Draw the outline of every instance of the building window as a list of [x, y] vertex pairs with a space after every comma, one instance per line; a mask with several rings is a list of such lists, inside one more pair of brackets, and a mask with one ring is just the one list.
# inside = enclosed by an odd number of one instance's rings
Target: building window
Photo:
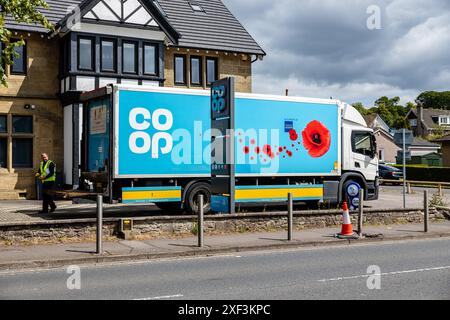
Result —
[[145, 75], [157, 75], [158, 65], [158, 60], [157, 47], [156, 45], [148, 44], [144, 44], [143, 48], [144, 54], [143, 53], [144, 59], [143, 58], [144, 63], [144, 67], [143, 69]]
[[33, 132], [33, 120], [32, 116], [13, 116], [13, 123], [12, 130], [13, 128], [13, 133], [22, 134], [32, 134]]
[[449, 125], [450, 123], [450, 117], [440, 117], [440, 123], [438, 124], [443, 125]]
[[200, 4], [193, 2], [189, 2], [189, 4], [194, 12], [205, 12], [203, 8]]
[[27, 69], [27, 57], [26, 42], [25, 45], [17, 47], [14, 48], [14, 50], [18, 55], [17, 57], [15, 56], [12, 57], [13, 63], [10, 69], [10, 73], [14, 75], [26, 75]]
[[138, 58], [137, 51], [137, 43], [135, 42], [125, 42], [124, 40], [123, 45], [123, 72], [125, 73], [129, 73], [136, 74], [137, 72], [137, 62]]
[[[0, 168], [7, 168], [8, 158], [12, 159], [11, 168], [33, 168], [33, 116], [5, 115], [0, 115]], [[9, 148], [8, 146], [12, 141], [12, 156], [8, 156]], [[7, 123], [11, 120], [11, 124], [8, 129]]]
[[202, 86], [203, 84], [202, 60], [202, 58], [200, 57], [196, 57], [192, 56], [190, 60], [190, 75], [191, 85], [198, 86]]
[[94, 71], [94, 61], [95, 53], [94, 40], [93, 38], [83, 37], [79, 37], [78, 40], [78, 68], [79, 70], [90, 71]]
[[13, 168], [33, 168], [33, 138], [12, 138], [12, 144], [13, 162], [12, 164]]
[[7, 133], [7, 116], [5, 115], [0, 115], [0, 134], [3, 133]]
[[7, 166], [7, 143], [8, 139], [6, 135], [7, 131], [7, 116], [5, 115], [0, 115], [0, 168], [6, 168]]
[[417, 125], [417, 119], [410, 119], [410, 126], [412, 127], [416, 127]]
[[207, 84], [209, 86], [214, 82], [218, 80], [218, 62], [217, 58], [207, 58], [206, 63]]
[[0, 168], [7, 168], [7, 138], [5, 137], [1, 137], [0, 135]]
[[186, 85], [186, 58], [187, 57], [179, 55], [175, 56], [175, 66], [174, 70], [175, 76], [175, 84], [180, 85]]
[[116, 72], [116, 43], [114, 40], [102, 39], [101, 42], [101, 72]]

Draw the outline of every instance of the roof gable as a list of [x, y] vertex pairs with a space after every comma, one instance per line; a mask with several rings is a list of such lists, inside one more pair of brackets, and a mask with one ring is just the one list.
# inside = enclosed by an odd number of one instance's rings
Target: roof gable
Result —
[[142, 26], [146, 26], [159, 27], [159, 25], [146, 7], [141, 1], [137, 0], [99, 0], [88, 12], [83, 15], [83, 19], [98, 21], [106, 21], [127, 24], [134, 24]]

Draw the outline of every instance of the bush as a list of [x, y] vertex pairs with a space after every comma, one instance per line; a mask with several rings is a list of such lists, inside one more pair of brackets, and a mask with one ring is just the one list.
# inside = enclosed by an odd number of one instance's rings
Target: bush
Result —
[[[427, 167], [412, 165], [408, 165], [406, 168], [406, 176], [407, 180], [418, 181], [446, 182], [450, 182], [450, 168], [442, 167]], [[402, 166], [396, 165], [395, 167], [400, 168], [401, 170]]]

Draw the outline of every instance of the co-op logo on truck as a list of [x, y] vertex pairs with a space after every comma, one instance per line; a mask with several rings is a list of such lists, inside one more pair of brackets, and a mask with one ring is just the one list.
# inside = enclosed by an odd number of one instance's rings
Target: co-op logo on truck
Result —
[[[129, 114], [129, 123], [132, 129], [137, 131], [131, 133], [129, 140], [129, 147], [131, 151], [136, 154], [145, 154], [151, 151], [151, 155], [153, 159], [158, 159], [161, 151], [162, 154], [167, 154], [171, 152], [173, 148], [173, 137], [167, 132], [173, 127], [173, 116], [170, 110], [164, 109], [158, 109], [151, 113], [148, 109], [138, 107], [132, 109]], [[156, 131], [152, 136], [146, 131], [152, 127]]]

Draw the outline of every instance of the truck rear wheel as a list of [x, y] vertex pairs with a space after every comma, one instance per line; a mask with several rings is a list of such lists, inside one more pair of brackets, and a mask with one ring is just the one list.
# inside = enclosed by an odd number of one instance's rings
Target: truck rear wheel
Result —
[[185, 207], [189, 214], [198, 214], [199, 210], [199, 206], [198, 199], [199, 195], [203, 195], [204, 199], [204, 214], [210, 213], [211, 207], [211, 188], [209, 184], [205, 182], [201, 182], [195, 184], [188, 189], [185, 202]]

